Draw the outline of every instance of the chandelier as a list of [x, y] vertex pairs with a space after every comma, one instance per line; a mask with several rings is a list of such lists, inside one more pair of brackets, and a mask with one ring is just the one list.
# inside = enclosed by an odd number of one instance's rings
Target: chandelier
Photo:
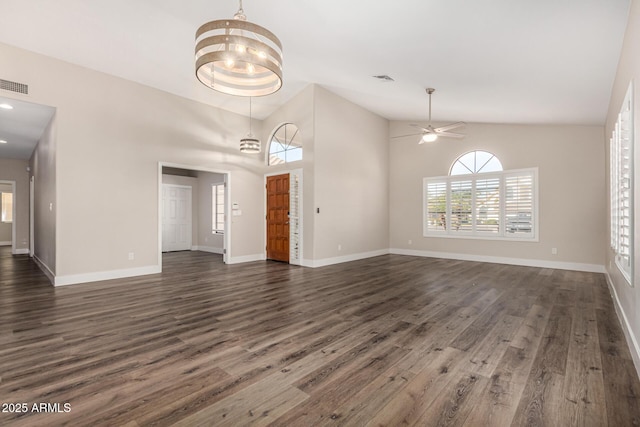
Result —
[[265, 28], [247, 21], [242, 6], [242, 0], [239, 0], [239, 8], [233, 19], [217, 20], [203, 24], [196, 32], [196, 76], [200, 82], [214, 90], [231, 95], [246, 96], [260, 96], [272, 94], [282, 87], [282, 47], [278, 38], [271, 32]]

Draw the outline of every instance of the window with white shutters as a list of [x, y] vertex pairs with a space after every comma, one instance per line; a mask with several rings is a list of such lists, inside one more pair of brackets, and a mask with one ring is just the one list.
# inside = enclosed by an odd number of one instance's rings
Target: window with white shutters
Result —
[[432, 181], [425, 184], [425, 195], [427, 215], [425, 219], [425, 233], [441, 233], [447, 231], [447, 223], [446, 219], [447, 211], [447, 181]]
[[473, 184], [471, 180], [457, 180], [450, 183], [450, 216], [451, 232], [462, 234], [473, 232], [473, 217], [472, 213], [473, 195]]
[[424, 178], [424, 236], [479, 238], [484, 239], [537, 240], [537, 229], [537, 169], [525, 169], [525, 170], [459, 174], [451, 176]]
[[476, 230], [479, 235], [499, 235], [501, 223], [500, 181], [499, 177], [492, 177], [494, 178], [480, 179], [476, 180], [476, 199], [475, 208]]
[[0, 193], [0, 203], [1, 217], [0, 219], [2, 223], [13, 223], [13, 193], [3, 192], [5, 193]]
[[223, 234], [224, 230], [225, 192], [225, 183], [212, 185], [212, 234]]
[[302, 241], [301, 237], [302, 229], [302, 216], [301, 218], [302, 202], [302, 184], [301, 186], [302, 175], [301, 171], [295, 171], [290, 173], [289, 207], [290, 239], [289, 246], [290, 250], [289, 261], [290, 263], [299, 265], [301, 261], [301, 247]]
[[611, 240], [611, 246], [614, 252], [616, 264], [631, 285], [633, 274], [633, 188], [633, 105], [632, 94], [633, 88], [631, 84], [624, 99], [622, 107], [617, 119], [610, 142], [610, 168]]
[[505, 229], [506, 233], [516, 235], [532, 237], [533, 231], [534, 206], [533, 189], [533, 175], [527, 171], [522, 173], [507, 174], [504, 176], [505, 190], [504, 195], [505, 203]]

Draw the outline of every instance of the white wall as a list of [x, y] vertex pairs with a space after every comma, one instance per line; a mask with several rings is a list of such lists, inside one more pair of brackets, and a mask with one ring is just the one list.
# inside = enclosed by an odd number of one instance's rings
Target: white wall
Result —
[[[634, 161], [634, 171], [635, 175], [634, 184], [634, 228], [634, 287], [630, 286], [615, 265], [613, 252], [611, 251], [608, 238], [603, 239], [602, 244], [606, 251], [607, 261], [606, 265], [610, 283], [614, 291], [614, 298], [630, 345], [636, 368], [640, 373], [640, 295], [640, 2], [632, 1], [623, 47], [613, 88], [607, 116], [605, 135], [607, 156], [609, 152], [609, 140], [623, 100], [630, 82], [634, 80], [634, 148], [635, 152]], [[606, 200], [607, 212], [610, 212], [609, 196]], [[607, 179], [609, 176], [609, 162], [607, 157], [606, 165], [607, 169]]]
[[218, 253], [222, 253], [224, 246], [224, 236], [221, 234], [213, 234], [212, 231], [213, 224], [212, 223], [213, 206], [212, 187], [215, 184], [224, 184], [224, 175], [222, 174], [203, 172], [198, 172], [197, 184], [198, 186], [197, 194], [198, 204], [196, 214], [199, 226], [197, 237], [194, 244], [198, 249]]
[[315, 213], [314, 237], [314, 257], [316, 265], [339, 259], [357, 258], [361, 256], [387, 252], [389, 245], [389, 202], [388, 121], [344, 99], [317, 85], [315, 92], [315, 137], [314, 207], [320, 209], [320, 213]]
[[[246, 133], [247, 118], [128, 81], [6, 45], [0, 43], [0, 67], [3, 71], [3, 78], [28, 84], [30, 88], [29, 101], [56, 107], [55, 185], [57, 206], [54, 206], [56, 250], [55, 271], [62, 283], [96, 280], [101, 272], [116, 272], [120, 276], [154, 271], [158, 264], [158, 163], [163, 162], [203, 168], [230, 171], [232, 199], [243, 206], [243, 216], [233, 217], [232, 230], [231, 258], [258, 258], [265, 252], [261, 238], [263, 230], [262, 184], [265, 167], [258, 157], [240, 153], [238, 147], [240, 138]], [[136, 252], [135, 260], [128, 261], [128, 252]], [[261, 134], [260, 122], [255, 122], [254, 129]]]
[[[603, 127], [594, 126], [569, 126], [469, 124], [464, 130], [466, 137], [460, 140], [442, 138], [433, 143], [417, 144], [418, 137], [392, 139], [390, 152], [391, 172], [391, 246], [395, 250], [434, 253], [447, 257], [479, 260], [493, 258], [504, 262], [546, 265], [563, 268], [602, 271], [605, 258], [602, 242], [605, 237], [605, 192]], [[424, 177], [448, 175], [450, 166], [460, 155], [473, 150], [488, 150], [500, 159], [505, 170], [537, 167], [539, 175], [539, 242], [512, 242], [431, 237], [423, 237], [423, 181]], [[407, 134], [410, 128], [407, 123], [391, 122], [390, 136]], [[557, 248], [557, 255], [552, 255], [551, 248]]]
[[14, 195], [14, 201], [16, 212], [13, 225], [16, 229], [15, 252], [21, 254], [28, 253], [29, 247], [29, 176], [27, 170], [28, 162], [23, 160], [11, 159], [0, 159], [0, 180], [12, 181], [16, 181], [16, 191]]
[[[303, 149], [303, 160], [279, 165], [269, 166], [264, 172], [270, 174], [285, 173], [294, 169], [303, 169], [303, 256], [310, 264], [314, 257], [314, 185], [315, 135], [314, 104], [316, 85], [308, 85], [306, 88], [270, 115], [263, 123], [263, 131], [261, 135], [262, 147], [261, 159], [266, 166], [267, 162], [270, 137], [279, 126], [285, 123], [294, 123], [298, 128], [301, 136]], [[266, 224], [263, 233], [263, 248], [266, 244]], [[266, 198], [263, 198], [263, 206], [266, 206]]]
[[310, 85], [263, 122], [263, 160], [266, 164], [269, 137], [277, 127], [286, 122], [294, 123], [302, 134], [303, 161], [269, 167], [267, 173], [272, 174], [303, 168], [303, 265], [317, 266], [387, 252], [389, 243], [388, 196], [388, 121], [344, 99], [317, 85]]
[[56, 255], [57, 251], [56, 230], [56, 214], [57, 210], [56, 187], [56, 114], [42, 134], [29, 162], [31, 170], [30, 175], [34, 180], [34, 256], [48, 271], [51, 280], [56, 271]]

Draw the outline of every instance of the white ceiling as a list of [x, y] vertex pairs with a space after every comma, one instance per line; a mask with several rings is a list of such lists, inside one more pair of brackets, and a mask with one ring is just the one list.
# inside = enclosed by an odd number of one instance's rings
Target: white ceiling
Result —
[[[433, 120], [514, 123], [604, 124], [631, 0], [398, 0], [394, 1], [334, 0], [244, 0], [244, 9], [248, 19], [271, 30], [281, 39], [284, 50], [284, 86], [278, 93], [255, 100], [254, 116], [264, 118], [308, 84], [316, 83], [390, 120], [426, 120], [427, 111], [426, 87], [437, 88], [433, 100]], [[248, 100], [214, 92], [200, 84], [194, 76], [194, 40], [196, 28], [209, 20], [231, 18], [239, 6], [236, 0], [28, 0], [1, 0], [0, 42], [6, 43], [148, 85], [175, 94], [247, 115]], [[371, 76], [387, 73], [395, 82], [380, 82]]]
[[8, 104], [15, 108], [10, 110], [4, 109], [0, 109], [0, 139], [8, 142], [5, 144], [0, 144], [0, 158], [19, 159], [29, 159], [44, 130], [49, 123], [55, 111], [55, 108], [50, 107], [13, 99], [5, 98], [0, 96], [0, 104]]

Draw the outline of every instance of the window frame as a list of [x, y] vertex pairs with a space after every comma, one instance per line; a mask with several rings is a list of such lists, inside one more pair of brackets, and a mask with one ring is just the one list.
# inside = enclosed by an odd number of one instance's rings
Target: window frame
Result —
[[13, 223], [13, 206], [15, 202], [13, 192], [0, 192], [0, 207], [1, 211], [0, 218], [0, 222], [9, 224]]
[[[449, 170], [449, 176], [458, 176], [472, 174], [483, 173], [498, 172], [498, 170], [490, 171], [482, 171], [491, 161], [495, 159], [500, 167], [499, 171], [503, 171], [503, 167], [501, 162], [499, 158], [494, 154], [488, 151], [484, 150], [472, 150], [461, 155], [453, 162]], [[474, 170], [469, 169], [469, 167], [461, 160], [471, 154], [475, 155], [474, 156]], [[482, 153], [490, 155], [489, 159], [485, 162], [478, 168], [478, 164], [476, 163], [478, 155], [478, 153]], [[463, 173], [454, 173], [454, 168], [455, 170], [457, 164], [460, 164], [464, 168], [470, 172]]]
[[[532, 168], [461, 175], [452, 175], [423, 178], [423, 237], [437, 237], [459, 239], [492, 240], [532, 242], [539, 242], [539, 223], [538, 168]], [[429, 218], [428, 201], [428, 188], [429, 184], [445, 183], [446, 187], [445, 194], [446, 201], [445, 216], [445, 223], [451, 223], [451, 183], [471, 181], [472, 185], [471, 206], [471, 214], [472, 222], [470, 231], [455, 231], [450, 228], [442, 230], [430, 230], [428, 223]], [[531, 201], [532, 205], [531, 212], [532, 216], [531, 223], [532, 228], [531, 233], [526, 235], [519, 233], [509, 234], [506, 230], [507, 225], [506, 194], [506, 180], [517, 176], [531, 176], [531, 184], [532, 188]], [[499, 228], [497, 233], [493, 234], [486, 232], [478, 231], [477, 226], [478, 208], [476, 204], [477, 181], [484, 181], [497, 177], [499, 181]]]
[[[223, 235], [225, 232], [225, 203], [226, 183], [216, 183], [211, 185], [212, 189], [211, 196], [212, 194], [212, 214], [211, 218], [212, 220], [212, 224], [211, 231], [213, 235]], [[222, 216], [222, 221], [218, 220], [220, 213]], [[219, 189], [222, 188], [222, 195], [219, 194]], [[218, 227], [222, 224], [222, 228]]]
[[[613, 252], [615, 265], [630, 286], [633, 286], [634, 268], [634, 234], [635, 230], [634, 223], [634, 121], [633, 82], [630, 82], [614, 126], [610, 140], [610, 157], [609, 161], [610, 173], [610, 246]], [[625, 240], [628, 244], [624, 244]]]
[[[275, 166], [292, 163], [299, 162], [304, 159], [304, 150], [301, 139], [299, 146], [294, 146], [290, 148], [295, 137], [300, 134], [300, 128], [294, 123], [288, 121], [277, 126], [271, 134], [266, 152], [266, 158], [267, 166]], [[283, 127], [286, 131], [286, 126], [291, 126], [295, 127], [295, 132], [291, 138], [285, 138], [284, 142], [277, 140], [276, 142], [283, 146], [284, 150], [276, 153], [284, 153], [284, 159], [275, 156], [282, 161], [277, 163], [272, 163], [272, 147], [274, 143], [274, 139], [278, 139], [276, 136]], [[300, 158], [293, 160], [287, 160], [287, 152], [295, 150], [300, 150]]]

